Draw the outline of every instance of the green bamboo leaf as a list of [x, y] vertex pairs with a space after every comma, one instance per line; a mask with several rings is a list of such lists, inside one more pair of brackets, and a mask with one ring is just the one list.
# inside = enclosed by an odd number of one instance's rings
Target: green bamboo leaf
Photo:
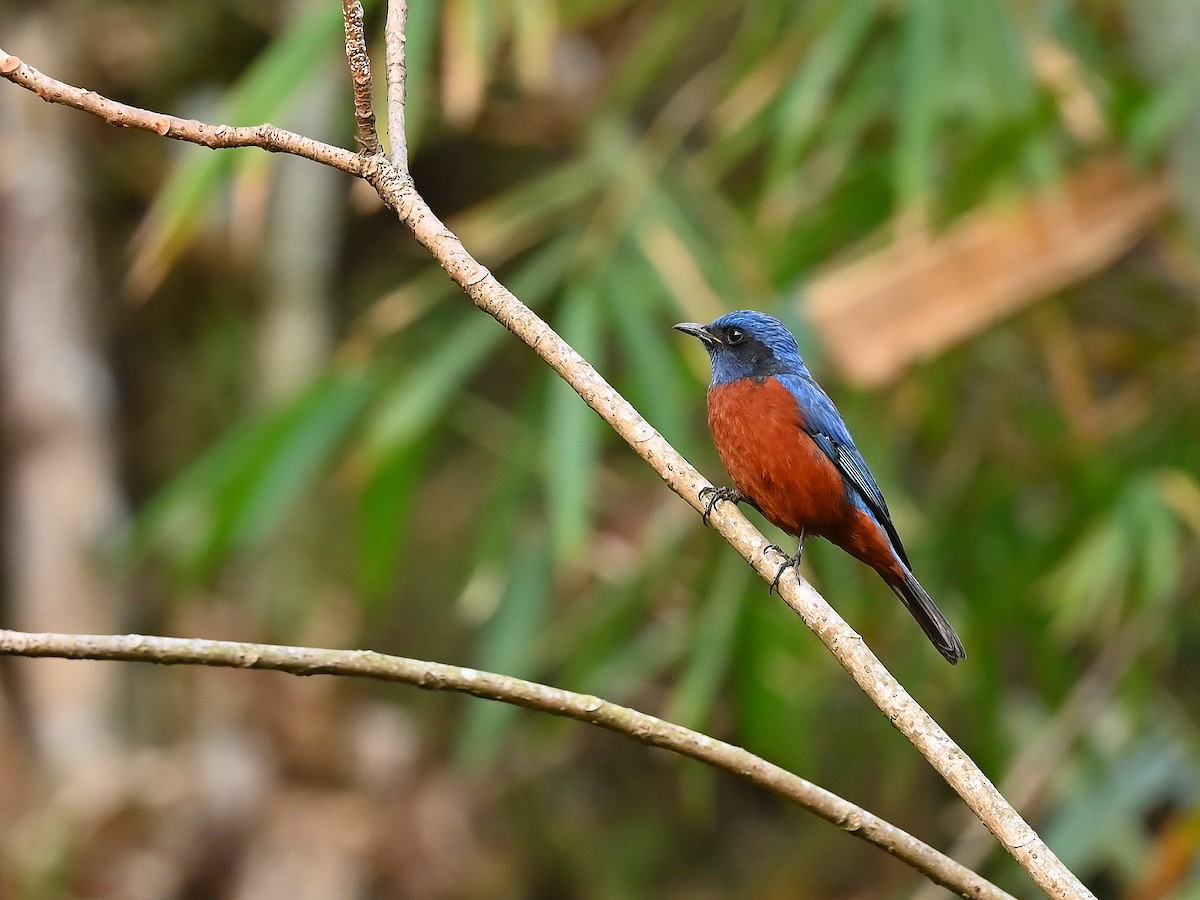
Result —
[[[818, 137], [822, 144], [831, 150], [837, 149], [845, 168], [856, 159], [855, 151], [869, 139], [871, 129], [891, 116], [896, 99], [896, 72], [901, 70], [904, 47], [897, 49], [891, 41], [872, 48], [872, 52], [849, 72], [846, 85], [837, 103], [822, 121]], [[819, 203], [825, 192], [811, 198], [811, 204]], [[829, 179], [830, 188], [836, 183], [836, 179]], [[901, 92], [905, 83], [901, 79]]]
[[[546, 619], [549, 600], [551, 565], [546, 543], [525, 538], [511, 555], [508, 583], [494, 615], [483, 629], [474, 659], [478, 668], [530, 679], [535, 675], [540, 651], [538, 638]], [[518, 713], [517, 708], [507, 703], [472, 703], [468, 708], [456, 745], [455, 755], [459, 763], [473, 769], [483, 768], [491, 761]]]
[[685, 726], [703, 730], [732, 659], [743, 601], [753, 573], [736, 554], [726, 553], [715, 570], [704, 606], [691, 630], [687, 664], [679, 679], [668, 708], [667, 718]]
[[405, 33], [406, 81], [405, 125], [410, 158], [416, 157], [431, 118], [431, 106], [429, 99], [438, 24], [438, 0], [409, 0]]
[[967, 4], [955, 4], [944, 6], [949, 32], [942, 42], [949, 48], [958, 48], [958, 54], [946, 60], [949, 68], [963, 76], [947, 82], [957, 92], [960, 111], [978, 121], [986, 128], [993, 128], [1003, 122], [1028, 115], [1036, 102], [1037, 90], [1033, 69], [1027, 56], [1017, 8], [1000, 0], [980, 0]]
[[1182, 784], [1189, 784], [1195, 779], [1195, 768], [1190, 752], [1152, 733], [1133, 741], [1112, 759], [1102, 761], [1102, 767], [1086, 769], [1075, 779], [1083, 783], [1074, 785], [1045, 827], [1045, 839], [1053, 844], [1064, 863], [1076, 871], [1088, 871], [1117, 859], [1144, 864], [1145, 856], [1128, 852], [1144, 844], [1145, 834], [1139, 824]]
[[1177, 518], [1158, 475], [1138, 475], [1123, 489], [1110, 511], [1088, 530], [1046, 580], [1049, 598], [1054, 605], [1056, 626], [1067, 635], [1108, 634], [1118, 625], [1121, 615], [1137, 604], [1158, 604], [1172, 596], [1181, 574], [1183, 557], [1182, 536]]
[[1192, 537], [1200, 538], [1200, 482], [1190, 473], [1177, 469], [1169, 468], [1158, 471], [1152, 476], [1157, 489], [1165, 505], [1170, 508], [1182, 526], [1190, 532]]
[[473, 208], [455, 223], [457, 233], [473, 253], [492, 262], [506, 260], [557, 235], [577, 228], [580, 212], [594, 202], [594, 195], [608, 186], [609, 178], [591, 153], [581, 158], [568, 160], [544, 173], [537, 174]]
[[[550, 517], [550, 531], [555, 559], [561, 559], [582, 549], [590, 529], [593, 493], [600, 450], [600, 420], [568, 385], [555, 375], [549, 375], [552, 379], [547, 399], [546, 430], [543, 458]], [[558, 332], [583, 356], [594, 361], [603, 338], [599, 309], [598, 286], [593, 283], [578, 283], [568, 286], [559, 310]]]
[[411, 515], [413, 501], [426, 476], [431, 446], [429, 441], [417, 440], [397, 446], [380, 460], [361, 490], [355, 519], [357, 540], [359, 588], [367, 603], [377, 609], [395, 582], [403, 551], [402, 538]]
[[797, 164], [801, 149], [814, 133], [825, 110], [831, 105], [835, 86], [861, 48], [872, 24], [881, 12], [882, 0], [846, 0], [837, 4], [833, 19], [819, 33], [805, 61], [783, 91], [774, 114], [774, 137], [768, 158], [765, 185], [766, 190], [785, 179]]
[[691, 516], [662, 514], [651, 524], [637, 561], [614, 582], [599, 581], [596, 589], [567, 608], [556, 622], [552, 641], [555, 663], [561, 666], [561, 682], [580, 690], [618, 698], [643, 689], [646, 683], [639, 678], [657, 670], [652, 664], [648, 669], [633, 666], [633, 657], [644, 658], [645, 654], [633, 649], [644, 629], [656, 600], [678, 580], [677, 567], [684, 542], [693, 534]]
[[605, 293], [612, 308], [614, 328], [622, 346], [626, 372], [631, 381], [629, 396], [634, 404], [660, 432], [674, 440], [684, 438], [688, 433], [688, 411], [695, 408], [696, 396], [689, 396], [690, 381], [684, 378], [678, 354], [670, 344], [672, 339], [661, 297], [662, 291], [654, 288], [655, 276], [644, 261], [627, 252], [616, 257], [606, 273]]
[[[479, 526], [472, 544], [477, 550], [476, 559], [479, 566], [503, 567], [511, 546], [511, 536], [518, 527], [518, 521], [528, 510], [531, 500], [538, 493], [535, 484], [543, 478], [542, 466], [538, 465], [540, 444], [543, 440], [544, 423], [540, 417], [544, 412], [544, 403], [537, 391], [530, 390], [523, 394], [507, 425], [509, 431], [505, 452], [499, 455], [487, 500], [478, 519]], [[488, 428], [489, 422], [476, 409], [463, 409], [463, 417], [469, 417], [471, 429], [477, 430], [482, 422]], [[490, 430], [495, 433], [499, 428], [491, 424]]]
[[678, 662], [685, 648], [685, 631], [675, 623], [643, 620], [628, 641], [613, 649], [610, 655], [605, 656], [589, 674], [587, 683], [594, 686], [593, 693], [620, 701], [633, 697], [660, 678]]
[[741, 615], [732, 673], [738, 711], [738, 742], [793, 770], [812, 769], [819, 750], [812, 742], [794, 740], [795, 735], [809, 733], [816, 726], [811, 712], [818, 708], [824, 673], [812, 666], [806, 666], [804, 640], [812, 636], [797, 623], [793, 614], [780, 604], [747, 602]]
[[[437, 423], [449, 402], [503, 340], [508, 333], [492, 319], [482, 314], [472, 313], [446, 334], [437, 336], [422, 355], [409, 354], [410, 369], [387, 391], [365, 427], [364, 448], [371, 466], [383, 462], [396, 447], [417, 440]], [[575, 237], [564, 235], [545, 244], [523, 261], [520, 267], [507, 279], [511, 290], [535, 310], [561, 280], [574, 259]], [[420, 341], [408, 336], [409, 344]]]
[[945, 84], [946, 62], [940, 53], [943, 44], [942, 19], [946, 5], [940, 0], [913, 0], [905, 16], [901, 34], [902, 50], [899, 63], [899, 99], [894, 120], [897, 133], [893, 176], [897, 203], [902, 207], [929, 194], [932, 184], [935, 137], [942, 100], [941, 88]]
[[282, 520], [303, 493], [327, 467], [374, 388], [360, 375], [340, 374], [320, 380], [290, 404], [235, 429], [164, 489], [135, 520], [130, 536], [132, 550], [138, 555], [156, 548], [165, 553], [186, 580], [202, 577], [230, 552], [263, 540]]
[[371, 467], [385, 462], [397, 448], [417, 441], [436, 424], [445, 407], [465, 382], [502, 341], [507, 332], [489, 317], [470, 315], [450, 332], [431, 344], [432, 349], [413, 360], [412, 369], [388, 391], [373, 414], [364, 436], [364, 447]]
[[1114, 607], [1127, 581], [1132, 565], [1131, 552], [1118, 513], [1110, 513], [1088, 529], [1082, 537], [1046, 581], [1046, 598], [1054, 612], [1055, 627], [1061, 633], [1075, 638], [1102, 622], [1102, 627], [1112, 628], [1120, 612]]
[[679, 561], [684, 542], [694, 535], [694, 518], [675, 510], [663, 510], [646, 530], [640, 557], [624, 571], [610, 574], [618, 580], [597, 582], [597, 589], [565, 609], [552, 633], [553, 659], [562, 666], [560, 681], [578, 690], [594, 693], [620, 702], [641, 694], [680, 661], [688, 633], [679, 618], [664, 619], [653, 614], [662, 595], [677, 586]]
[[835, 189], [811, 215], [799, 218], [766, 249], [773, 279], [778, 284], [793, 285], [840, 249], [864, 240], [888, 221], [892, 212], [891, 193], [894, 188], [889, 162], [880, 152], [873, 152], [857, 160], [852, 173], [838, 184]]
[[1128, 130], [1128, 141], [1131, 153], [1142, 163], [1148, 163], [1161, 153], [1168, 143], [1195, 114], [1197, 99], [1200, 95], [1200, 57], [1195, 57], [1190, 64], [1182, 67], [1179, 73], [1154, 90], [1144, 102], [1131, 115]]
[[[454, 399], [461, 396], [463, 388], [507, 334], [488, 317], [472, 312], [449, 333], [430, 343], [424, 356], [412, 358], [408, 372], [390, 386], [363, 429], [362, 445], [368, 469], [357, 517], [360, 580], [368, 599], [382, 598], [395, 579], [401, 557], [403, 531], [416, 491], [429, 463], [429, 437], [443, 421]], [[535, 308], [559, 282], [573, 258], [573, 240], [566, 236], [545, 245], [528, 258], [510, 279], [511, 288]], [[406, 346], [421, 345], [415, 329], [405, 332]], [[489, 558], [487, 539], [479, 543], [481, 561]], [[523, 456], [527, 468], [531, 454]]]
[[[745, 294], [745, 286], [731, 265], [732, 258], [721, 241], [707, 226], [707, 218], [699, 213], [701, 201], [692, 186], [674, 183], [668, 176], [648, 184], [643, 201], [643, 216], [635, 223], [638, 236], [657, 228], [664, 227], [689, 254], [688, 266], [703, 275], [705, 286], [711, 286], [711, 293], [718, 297]], [[667, 295], [678, 294], [679, 287], [664, 280], [663, 285]], [[696, 307], [681, 300], [677, 305], [680, 310], [691, 314]]]
[[1149, 605], [1157, 605], [1166, 601], [1174, 594], [1181, 575], [1183, 558], [1183, 544], [1176, 518], [1162, 493], [1156, 480], [1151, 475], [1139, 480], [1139, 490], [1143, 497], [1143, 507], [1136, 535], [1129, 535], [1128, 539], [1140, 548], [1138, 591], [1142, 602]]
[[623, 64], [615, 72], [600, 111], [626, 110], [632, 108], [639, 98], [645, 96], [666, 68], [676, 61], [698, 26], [705, 21], [705, 8], [713, 6], [713, 0], [693, 0], [683, 3], [678, 2], [657, 4], [644, 26], [637, 31], [636, 43], [623, 57]]

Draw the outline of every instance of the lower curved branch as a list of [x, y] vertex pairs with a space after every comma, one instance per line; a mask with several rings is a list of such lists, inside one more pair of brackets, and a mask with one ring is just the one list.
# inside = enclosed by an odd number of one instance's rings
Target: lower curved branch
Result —
[[145, 662], [172, 665], [197, 665], [275, 670], [300, 675], [325, 674], [368, 678], [406, 684], [428, 690], [452, 691], [512, 704], [600, 726], [651, 746], [666, 749], [744, 778], [884, 850], [962, 897], [1013, 900], [1009, 895], [929, 845], [866, 810], [739, 747], [627, 707], [604, 700], [508, 676], [468, 668], [381, 654], [373, 651], [326, 649], [140, 635], [81, 635], [20, 632], [0, 629], [0, 655]]

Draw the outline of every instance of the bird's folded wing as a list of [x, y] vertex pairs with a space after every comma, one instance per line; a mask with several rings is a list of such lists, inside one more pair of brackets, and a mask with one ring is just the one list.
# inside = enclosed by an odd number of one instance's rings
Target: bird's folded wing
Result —
[[796, 398], [803, 417], [803, 427], [821, 450], [837, 467], [847, 485], [861, 497], [866, 507], [887, 533], [897, 555], [907, 568], [912, 569], [905, 550], [893, 523], [883, 494], [853, 441], [845, 424], [833, 403], [820, 387], [809, 377], [791, 374], [776, 376]]

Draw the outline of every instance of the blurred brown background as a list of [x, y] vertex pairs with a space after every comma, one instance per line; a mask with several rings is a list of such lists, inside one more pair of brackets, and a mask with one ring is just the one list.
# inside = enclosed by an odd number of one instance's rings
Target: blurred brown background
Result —
[[[786, 318], [882, 482], [921, 579], [961, 632], [970, 657], [949, 670], [874, 576], [826, 544], [806, 551], [806, 573], [1101, 898], [1200, 897], [1200, 669], [1200, 317], [1197, 258], [1200, 217], [1200, 2], [784, 0], [411, 0], [408, 41], [413, 167], [418, 186], [482, 262], [559, 330], [716, 482], [724, 479], [702, 423], [706, 361], [668, 326], [748, 306]], [[0, 309], [3, 537], [0, 625], [31, 630], [136, 631], [373, 649], [497, 670], [624, 702], [741, 744], [953, 852], [1022, 898], [1035, 890], [1000, 854], [969, 849], [973, 827], [949, 790], [856, 690], [802, 625], [536, 358], [467, 302], [364, 187], [310, 163], [248, 150], [216, 153], [121, 130], [0, 83]], [[0, 660], [0, 896], [17, 898], [902, 897], [920, 890], [919, 878], [894, 860], [744, 784], [602, 732], [478, 701], [331, 679], [56, 661]], [[350, 147], [353, 123], [337, 3], [9, 2], [0, 11], [0, 46], [51, 75], [137, 105], [218, 122], [273, 122]], [[381, 73], [382, 2], [367, 9]]]

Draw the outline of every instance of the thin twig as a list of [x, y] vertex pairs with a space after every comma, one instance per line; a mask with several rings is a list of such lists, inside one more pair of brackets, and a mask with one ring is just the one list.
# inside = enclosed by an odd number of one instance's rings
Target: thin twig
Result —
[[385, 29], [387, 101], [387, 134], [391, 151], [390, 158], [393, 165], [403, 173], [409, 172], [407, 141], [405, 126], [406, 84], [406, 36], [407, 0], [389, 0]]
[[[407, 176], [381, 155], [317, 158], [311, 149], [304, 155], [366, 179], [473, 302], [533, 349], [653, 468], [672, 490], [701, 513], [699, 491], [709, 483], [581, 356], [480, 264], [432, 211]], [[814, 588], [790, 570], [779, 583], [780, 595], [818, 637], [894, 726], [917, 748], [1048, 896], [1063, 900], [1093, 897], [971, 760], [886, 669], [855, 632]], [[125, 106], [55, 81], [0, 51], [0, 74], [54, 102], [68, 102], [43, 92], [53, 85], [87, 96], [67, 104], [109, 118], [114, 108], [123, 109], [123, 124], [215, 147], [223, 144], [155, 127], [171, 118]], [[769, 582], [784, 559], [738, 510], [723, 503], [714, 510], [709, 523]], [[273, 129], [258, 140], [227, 144], [240, 147], [250, 143], [272, 150], [286, 150]], [[216, 133], [221, 127], [205, 126]]]
[[651, 746], [666, 749], [744, 778], [789, 801], [799, 805], [840, 828], [884, 850], [963, 897], [1013, 900], [1008, 894], [896, 826], [834, 794], [736, 746], [655, 717], [608, 701], [500, 674], [360, 650], [338, 650], [138, 635], [78, 635], [18, 632], [0, 629], [0, 655], [146, 662], [170, 665], [196, 665], [274, 670], [299, 675], [323, 674], [369, 678], [406, 684], [428, 690], [452, 691], [512, 704], [600, 726]]
[[364, 154], [371, 155], [381, 152], [376, 126], [372, 93], [373, 88], [369, 56], [366, 44], [362, 4], [357, 0], [342, 0], [342, 4], [345, 26], [345, 48], [353, 83], [353, 97], [359, 147]]
[[222, 149], [253, 146], [273, 152], [287, 153], [315, 161], [361, 177], [364, 171], [364, 161], [351, 151], [284, 130], [266, 123], [250, 126], [216, 125], [147, 110], [114, 101], [94, 92], [70, 85], [49, 77], [0, 49], [0, 76], [35, 93], [47, 102], [65, 105], [97, 116], [113, 126], [150, 131], [162, 136], [202, 145], [211, 149]]

